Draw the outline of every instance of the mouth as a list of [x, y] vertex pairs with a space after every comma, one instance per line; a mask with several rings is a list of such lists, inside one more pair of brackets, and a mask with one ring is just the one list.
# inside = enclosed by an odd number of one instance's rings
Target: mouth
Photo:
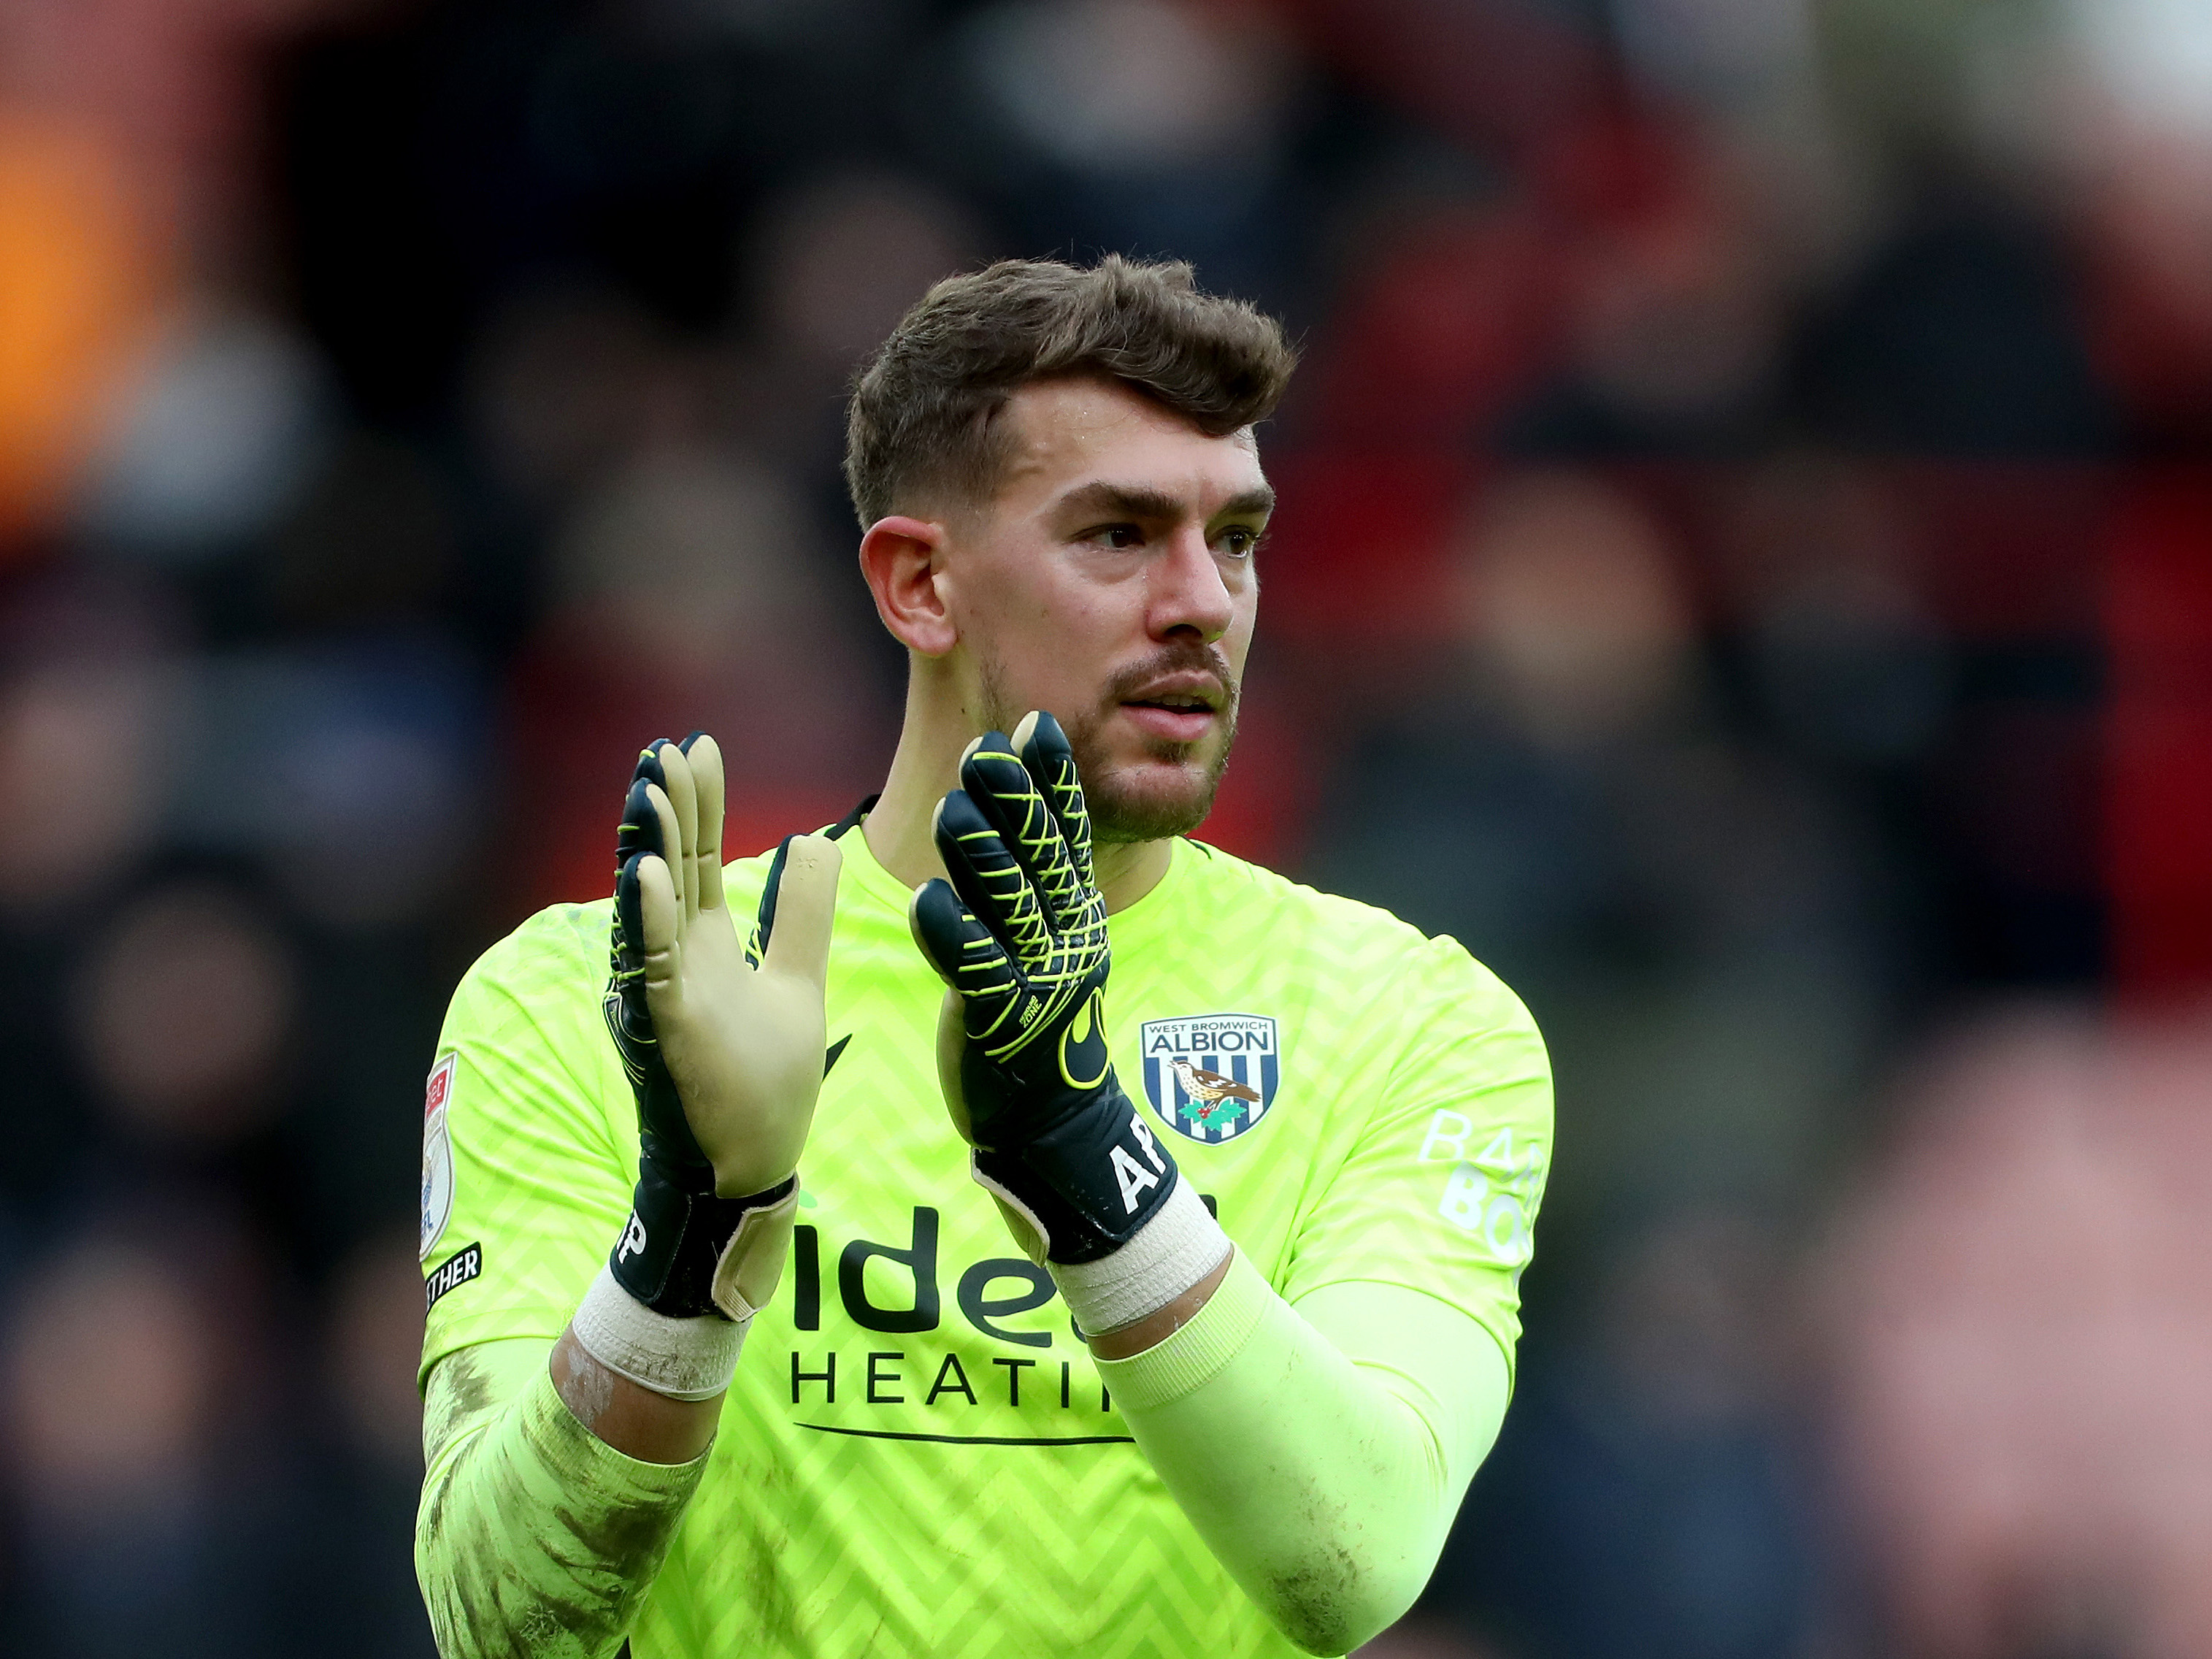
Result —
[[1180, 676], [1139, 688], [1135, 695], [1121, 699], [1120, 707], [1139, 729], [1154, 737], [1177, 744], [1197, 743], [1212, 729], [1226, 698], [1223, 687], [1210, 677]]

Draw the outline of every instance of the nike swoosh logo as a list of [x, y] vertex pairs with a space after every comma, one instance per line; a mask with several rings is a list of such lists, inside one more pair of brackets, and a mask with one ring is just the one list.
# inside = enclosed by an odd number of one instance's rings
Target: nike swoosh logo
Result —
[[848, 1033], [830, 1046], [826, 1052], [823, 1075], [826, 1079], [851, 1041], [852, 1034]]
[[1103, 1026], [1103, 994], [1095, 989], [1060, 1034], [1060, 1067], [1063, 1079], [1073, 1088], [1089, 1091], [1103, 1082], [1111, 1066]]

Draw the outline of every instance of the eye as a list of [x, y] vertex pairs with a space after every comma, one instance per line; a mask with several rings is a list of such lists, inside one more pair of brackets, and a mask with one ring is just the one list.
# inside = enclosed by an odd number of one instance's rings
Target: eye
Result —
[[1217, 550], [1228, 556], [1239, 561], [1251, 557], [1261, 540], [1261, 532], [1250, 526], [1231, 525], [1218, 532], [1215, 540]]
[[1086, 532], [1083, 539], [1097, 542], [1111, 550], [1124, 550], [1144, 545], [1144, 536], [1137, 525], [1125, 523], [1103, 526]]

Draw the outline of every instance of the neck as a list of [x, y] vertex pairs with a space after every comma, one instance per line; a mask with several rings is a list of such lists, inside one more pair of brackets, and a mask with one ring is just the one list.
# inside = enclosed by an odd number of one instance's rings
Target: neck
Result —
[[[933, 842], [932, 825], [937, 804], [958, 781], [959, 761], [967, 745], [982, 729], [980, 714], [957, 698], [933, 696], [917, 673], [910, 678], [902, 734], [882, 794], [861, 828], [871, 853], [882, 866], [910, 889], [946, 873]], [[1171, 841], [1163, 840], [1095, 846], [1095, 871], [1109, 913], [1122, 909], [1146, 895], [1166, 874], [1171, 860]]]

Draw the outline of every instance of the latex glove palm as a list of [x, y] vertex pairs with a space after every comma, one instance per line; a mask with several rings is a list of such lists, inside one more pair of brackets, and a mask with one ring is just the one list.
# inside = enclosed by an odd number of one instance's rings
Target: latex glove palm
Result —
[[660, 742], [643, 751], [624, 807], [605, 1015], [635, 1095], [641, 1135], [640, 1185], [633, 1231], [646, 1237], [618, 1247], [614, 1267], [626, 1286], [650, 1306], [666, 1291], [667, 1261], [692, 1200], [759, 1196], [789, 1182], [808, 1135], [823, 1070], [826, 969], [842, 855], [823, 836], [793, 836], [779, 850], [747, 939], [726, 905], [721, 869], [724, 781], [718, 748], [697, 733], [681, 745]]

